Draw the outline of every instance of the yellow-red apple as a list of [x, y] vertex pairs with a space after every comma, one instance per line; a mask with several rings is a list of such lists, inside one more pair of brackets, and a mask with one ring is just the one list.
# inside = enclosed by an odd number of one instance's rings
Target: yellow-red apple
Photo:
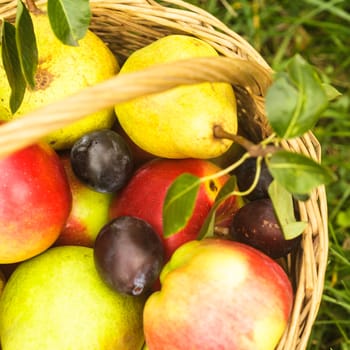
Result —
[[57, 154], [51, 147], [44, 143], [39, 143], [27, 147], [12, 154], [0, 160], [0, 264], [7, 264], [22, 261], [32, 257], [44, 251], [54, 243], [65, 223], [71, 208], [71, 193], [64, 169]]
[[101, 193], [93, 190], [80, 181], [73, 172], [70, 160], [69, 153], [61, 153], [60, 158], [66, 172], [72, 195], [72, 209], [64, 227], [54, 245], [79, 245], [91, 247], [93, 246], [95, 239], [100, 230], [109, 220], [109, 208], [113, 194], [107, 193]]
[[110, 210], [110, 217], [113, 218], [125, 215], [134, 216], [138, 217], [148, 222], [154, 229], [162, 239], [165, 247], [165, 258], [167, 261], [175, 249], [186, 242], [197, 238], [198, 233], [206, 218], [220, 189], [227, 180], [229, 176], [224, 176], [217, 179], [201, 183], [193, 212], [186, 226], [182, 229], [169, 237], [165, 238], [163, 234], [163, 204], [169, 187], [178, 176], [184, 173], [188, 173], [200, 177], [207, 176], [217, 172], [221, 169], [208, 160], [194, 159], [171, 159], [157, 158], [146, 163], [137, 170], [124, 188], [113, 198]]
[[291, 284], [283, 268], [269, 257], [256, 249], [238, 242], [216, 238], [209, 238], [199, 241], [193, 241], [185, 244], [176, 250], [169, 262], [165, 265], [160, 276], [161, 290], [153, 293], [147, 300], [144, 310], [144, 329], [145, 339], [149, 350], [162, 350], [166, 349], [179, 350], [195, 349], [208, 350], [218, 349], [225, 350], [273, 350], [280, 340], [289, 319], [293, 302], [293, 293]]

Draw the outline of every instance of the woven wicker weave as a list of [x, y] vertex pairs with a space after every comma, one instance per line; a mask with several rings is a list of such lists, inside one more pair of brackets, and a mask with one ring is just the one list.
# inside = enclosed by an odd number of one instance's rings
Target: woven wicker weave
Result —
[[[248, 43], [213, 16], [198, 8], [179, 0], [167, 0], [159, 2], [152, 0], [90, 0], [93, 14], [91, 27], [108, 45], [122, 63], [130, 53], [164, 35], [178, 33], [191, 34], [211, 44], [220, 53], [222, 57], [193, 59], [170, 64], [127, 75], [123, 75], [84, 90], [79, 93], [35, 111], [18, 120], [0, 126], [0, 156], [7, 154], [38, 139], [50, 131], [54, 130], [80, 118], [87, 114], [143, 94], [162, 91], [181, 84], [190, 84], [205, 81], [225, 81], [233, 84], [238, 100], [240, 131], [249, 135], [252, 140], [256, 141], [267, 136], [270, 131], [264, 112], [264, 96], [268, 87], [271, 83], [271, 69], [261, 56]], [[325, 190], [322, 185], [313, 192], [309, 201], [299, 203], [301, 219], [309, 224], [302, 237], [301, 243], [296, 253], [288, 257], [286, 267], [295, 288], [295, 302], [290, 321], [277, 349], [282, 350], [301, 350], [306, 348], [312, 327], [319, 308], [323, 289], [328, 250], [327, 211]], [[283, 142], [283, 148], [309, 156], [315, 160], [320, 161], [320, 144], [310, 131], [302, 137]], [[0, 0], [0, 16], [13, 21], [16, 12], [17, 0], [8, 1]], [[38, 5], [46, 2], [38, 1]]]

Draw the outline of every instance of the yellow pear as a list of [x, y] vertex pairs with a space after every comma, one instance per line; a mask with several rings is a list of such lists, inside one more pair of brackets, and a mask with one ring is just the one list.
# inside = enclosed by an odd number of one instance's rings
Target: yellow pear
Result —
[[[52, 30], [46, 13], [31, 14], [32, 18], [38, 47], [39, 63], [35, 77], [36, 85], [34, 89], [27, 89], [21, 107], [13, 116], [9, 106], [10, 89], [2, 63], [0, 63], [0, 119], [9, 120], [20, 117], [28, 112], [77, 92], [85, 87], [90, 86], [107, 79], [119, 72], [119, 65], [115, 57], [103, 41], [92, 32], [88, 30], [84, 38], [80, 40], [78, 46], [71, 46], [65, 45], [56, 38]], [[70, 148], [77, 139], [87, 132], [98, 129], [111, 127], [115, 119], [113, 107], [91, 115], [81, 120], [48, 135], [45, 140], [56, 149]]]
[[145, 298], [119, 294], [108, 287], [101, 279], [96, 271], [93, 258], [93, 248], [77, 246], [62, 246], [49, 249], [40, 255], [21, 263], [12, 274], [7, 283], [0, 299], [0, 333], [2, 350], [113, 350], [132, 350], [141, 349], [144, 342], [142, 320], [142, 316]]
[[[164, 92], [141, 97], [115, 106], [116, 115], [122, 127], [133, 141], [140, 147], [146, 151], [160, 157], [171, 158], [200, 158], [204, 159], [217, 157], [225, 152], [231, 145], [232, 141], [215, 138], [213, 134], [213, 127], [219, 125], [228, 132], [235, 134], [237, 130], [236, 102], [233, 90], [230, 84], [224, 83], [211, 83], [207, 82], [188, 86], [183, 85]], [[132, 53], [121, 68], [120, 74], [132, 72], [156, 65], [183, 59], [198, 57], [219, 56], [212, 46], [201, 40], [187, 35], [168, 35]]]

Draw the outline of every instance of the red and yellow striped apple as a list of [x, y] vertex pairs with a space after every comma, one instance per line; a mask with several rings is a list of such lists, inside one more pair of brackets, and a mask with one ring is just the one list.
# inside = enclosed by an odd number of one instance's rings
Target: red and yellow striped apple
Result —
[[110, 212], [110, 217], [113, 218], [124, 215], [135, 216], [147, 221], [154, 229], [162, 239], [165, 247], [166, 257], [167, 261], [175, 249], [186, 242], [197, 238], [198, 233], [206, 218], [213, 204], [217, 194], [223, 185], [228, 180], [228, 175], [201, 184], [200, 187], [193, 212], [186, 226], [178, 232], [169, 237], [165, 238], [163, 234], [163, 223], [162, 210], [167, 191], [174, 180], [180, 175], [184, 173], [189, 173], [201, 177], [213, 174], [217, 172], [221, 169], [208, 160], [194, 159], [171, 159], [157, 158], [146, 163], [138, 169], [128, 183], [115, 197], [112, 201]]
[[71, 193], [64, 169], [57, 154], [51, 147], [44, 143], [38, 143], [27, 147], [12, 154], [0, 160], [0, 264], [9, 264], [22, 261], [32, 257], [44, 251], [54, 243], [65, 223], [71, 208]]
[[193, 241], [185, 244], [176, 250], [170, 260], [164, 267], [160, 276], [161, 290], [153, 293], [147, 300], [144, 310], [144, 329], [145, 339], [149, 350], [162, 350], [166, 349], [179, 350], [195, 349], [208, 350], [218, 349], [225, 350], [274, 350], [286, 327], [291, 312], [293, 301], [292, 287], [287, 275], [280, 265], [266, 255], [252, 247], [233, 241], [216, 238], [207, 238], [200, 241]]
[[60, 158], [66, 172], [72, 195], [72, 209], [64, 227], [54, 245], [78, 245], [92, 247], [96, 237], [100, 230], [109, 220], [109, 208], [113, 194], [107, 193], [101, 193], [93, 190], [80, 181], [73, 172], [70, 160], [69, 153], [61, 153]]

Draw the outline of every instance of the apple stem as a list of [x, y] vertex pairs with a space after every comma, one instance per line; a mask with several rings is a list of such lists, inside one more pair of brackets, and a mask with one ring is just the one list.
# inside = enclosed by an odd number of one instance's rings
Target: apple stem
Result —
[[240, 135], [233, 134], [226, 131], [219, 125], [215, 125], [213, 129], [213, 133], [215, 138], [224, 139], [228, 139], [233, 141], [245, 148], [251, 157], [257, 157], [261, 156], [264, 157], [273, 153], [277, 151], [276, 147], [272, 145], [260, 144], [256, 144], [252, 142]]
[[37, 6], [35, 2], [35, 0], [25, 0], [28, 8], [29, 12], [33, 14], [39, 14], [43, 12], [37, 7]]

